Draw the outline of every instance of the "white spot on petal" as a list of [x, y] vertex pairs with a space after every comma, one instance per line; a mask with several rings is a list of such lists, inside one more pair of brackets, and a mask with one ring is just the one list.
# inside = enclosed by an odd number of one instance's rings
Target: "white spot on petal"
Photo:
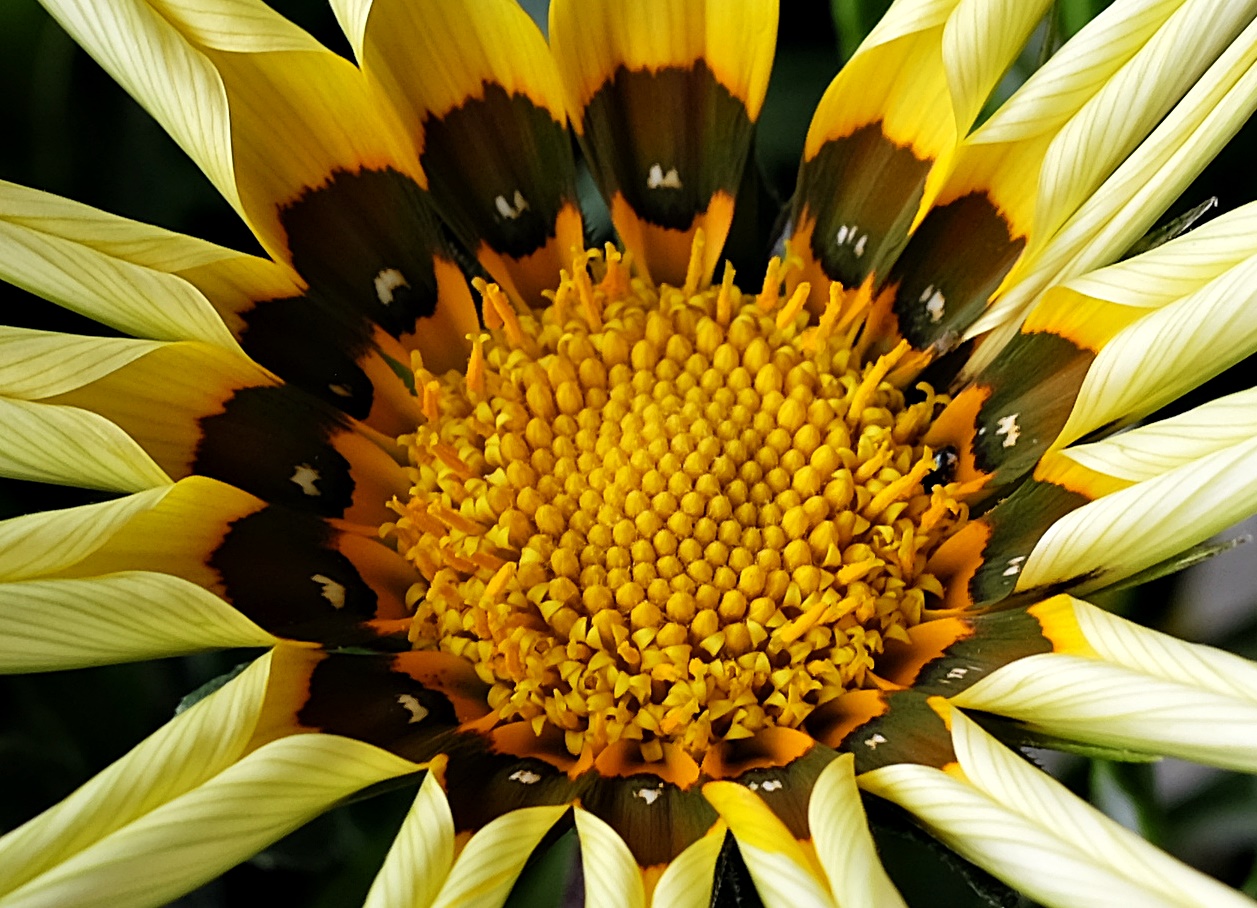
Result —
[[845, 243], [850, 231], [849, 227], [845, 225], [841, 225], [838, 230], [836, 236], [836, 244], [841, 245]]
[[964, 678], [970, 670], [965, 667], [954, 667], [947, 673], [946, 678], [950, 680], [959, 680]]
[[782, 789], [783, 785], [782, 781], [774, 779], [764, 781], [761, 786], [762, 790], [769, 792], [776, 791]]
[[402, 287], [410, 287], [402, 272], [394, 268], [386, 268], [377, 273], [374, 279], [374, 285], [377, 297], [383, 305], [390, 305], [393, 301], [396, 290]]
[[859, 258], [864, 254], [868, 238], [868, 234], [862, 234], [854, 244], [853, 251], [856, 257]]
[[1014, 413], [997, 420], [996, 436], [1004, 436], [1003, 448], [1009, 448], [1015, 446], [1021, 434], [1021, 430], [1017, 423], [1018, 413]]
[[925, 302], [925, 308], [929, 316], [932, 323], [939, 323], [943, 317], [945, 310], [945, 298], [941, 291], [934, 290]]
[[1008, 566], [1003, 572], [1003, 576], [1007, 577], [1016, 576], [1020, 571], [1022, 564], [1026, 559], [1026, 555], [1011, 558], [1007, 561]]
[[290, 481], [299, 486], [305, 495], [311, 497], [317, 497], [322, 493], [316, 486], [316, 482], [321, 478], [319, 472], [307, 464], [300, 464], [295, 469]]
[[640, 788], [633, 792], [633, 796], [642, 800], [648, 805], [651, 805], [657, 801], [661, 795], [661, 790], [653, 788]]
[[647, 182], [647, 188], [652, 189], [668, 188], [673, 189], [682, 189], [682, 183], [677, 168], [671, 168], [665, 173], [661, 164], [657, 163], [649, 168]]
[[334, 608], [339, 609], [344, 607], [346, 600], [346, 590], [343, 585], [323, 574], [314, 574], [310, 579], [322, 586], [322, 595]]
[[881, 744], [886, 743], [887, 739], [879, 733], [875, 733], [864, 741], [867, 747], [874, 750]]
[[516, 189], [510, 201], [503, 195], [498, 195], [494, 201], [497, 212], [504, 218], [511, 220], [517, 219], [523, 212], [529, 208], [527, 201], [520, 191]]
[[525, 785], [531, 785], [536, 783], [541, 780], [541, 776], [535, 772], [521, 769], [511, 774], [508, 778], [512, 781], [516, 781]]
[[339, 397], [348, 398], [352, 396], [352, 390], [344, 384], [330, 384], [328, 387], [331, 392]]
[[428, 716], [429, 712], [414, 696], [408, 694], [404, 694], [397, 697], [398, 704], [405, 708], [411, 714], [407, 724], [414, 724], [421, 721]]

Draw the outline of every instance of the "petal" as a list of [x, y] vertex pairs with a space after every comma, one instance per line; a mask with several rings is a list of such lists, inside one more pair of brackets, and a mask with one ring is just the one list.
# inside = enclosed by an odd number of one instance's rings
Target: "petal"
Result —
[[[570, 263], [573, 249], [584, 250], [583, 230], [575, 193], [575, 172], [562, 91], [550, 51], [534, 21], [513, 0], [483, 0], [451, 6], [438, 0], [340, 0], [335, 6], [368, 79], [395, 110], [411, 134], [438, 209], [463, 243], [518, 302], [541, 303], [540, 291], [557, 285], [559, 270]], [[412, 63], [417, 59], [425, 61], [424, 73], [418, 77]]]
[[0, 328], [0, 344], [14, 351], [14, 363], [0, 370], [0, 394], [90, 410], [108, 419], [138, 443], [167, 474], [177, 479], [195, 473], [213, 476], [289, 506], [378, 526], [393, 515], [385, 505], [394, 495], [407, 496], [410, 482], [387, 449], [392, 443], [295, 388], [287, 386], [244, 357], [196, 342], [171, 343], [83, 337]]
[[1131, 421], [1173, 400], [1257, 349], [1257, 319], [1252, 302], [1257, 294], [1252, 288], [1257, 272], [1257, 255], [1225, 272], [1191, 295], [1153, 312], [1116, 333], [1100, 350], [1079, 389], [1077, 399], [1057, 443], [1070, 442], [1099, 427]]
[[[104, 8], [87, 0], [53, 0], [48, 5], [55, 18], [172, 134], [249, 224], [275, 260], [292, 264], [317, 294], [337, 297], [338, 303], [380, 323], [393, 337], [407, 337], [442, 368], [458, 365], [469, 348], [463, 337], [478, 325], [470, 294], [442, 240], [425, 193], [426, 182], [399, 127], [378, 111], [362, 73], [257, 0], [225, 0], [212, 4], [127, 0]], [[415, 335], [417, 319], [425, 330]]]
[[624, 842], [610, 825], [587, 811], [577, 808], [574, 812], [577, 831], [580, 839], [580, 848], [585, 887], [585, 897], [587, 905], [616, 905], [625, 908], [644, 908], [646, 903], [642, 877], [635, 859]]
[[206, 266], [214, 246], [99, 212], [56, 197], [0, 181], [0, 277], [31, 292], [132, 335], [163, 340], [200, 340], [235, 350], [239, 348], [219, 315], [195, 287], [173, 275], [136, 262], [135, 258], [163, 257], [186, 268]]
[[238, 677], [179, 715], [63, 801], [0, 839], [0, 893], [7, 895], [157, 808], [194, 789], [237, 761], [243, 754], [254, 732], [268, 683], [270, 654], [255, 661]]
[[837, 905], [853, 908], [906, 908], [906, 904], [889, 879], [877, 855], [855, 779], [853, 754], [841, 754], [829, 764], [817, 779], [809, 802], [808, 821], [813, 835], [818, 858], [823, 866]]
[[136, 570], [88, 580], [45, 580], [0, 584], [0, 671], [7, 673], [45, 671], [164, 657], [221, 648], [274, 646], [277, 640], [218, 597], [188, 581], [167, 575]]
[[651, 0], [647, 3], [624, 0], [558, 0], [550, 7], [550, 41], [565, 90], [573, 126], [610, 208], [615, 227], [638, 267], [657, 282], [685, 285], [693, 238], [700, 227], [706, 235], [700, 282], [711, 278], [732, 221], [733, 202], [768, 82], [777, 28], [777, 4], [766, 0]]
[[1140, 256], [1052, 288], [1032, 310], [1019, 332], [941, 414], [926, 438], [933, 448], [951, 446], [958, 454], [957, 481], [986, 478], [988, 490], [1008, 484], [1031, 469], [1043, 453], [1097, 429], [1109, 429], [1143, 415], [1174, 398], [1257, 347], [1248, 300], [1257, 249], [1252, 237], [1253, 210], [1244, 207]]
[[824, 874], [786, 826], [755, 793], [735, 782], [717, 781], [703, 785], [703, 794], [714, 806], [737, 840], [739, 849], [755, 884], [757, 893], [767, 908], [833, 907], [835, 903], [826, 886]]
[[973, 336], [1015, 318], [1047, 288], [1116, 259], [1152, 226], [1158, 216], [1185, 188], [1257, 108], [1257, 23], [1252, 24], [1224, 51], [1143, 142], [1129, 155], [1044, 245], [986, 317], [974, 323], [968, 333]]
[[1030, 608], [1054, 641], [1054, 652], [1022, 658], [994, 671], [951, 699], [955, 705], [988, 711], [1021, 720], [1051, 733], [1093, 743], [1174, 756], [1231, 769], [1257, 772], [1257, 664], [1209, 647], [1184, 642], [1117, 617], [1079, 600], [1059, 596]]
[[434, 908], [499, 908], [505, 902], [515, 882], [532, 852], [568, 809], [566, 805], [519, 808], [491, 822], [472, 837], [455, 862], [434, 904]]
[[0, 476], [120, 492], [132, 492], [168, 485], [172, 480], [137, 443], [114, 424], [95, 414], [78, 408], [42, 405], [0, 397], [0, 422], [7, 429], [0, 441]]
[[799, 279], [811, 283], [813, 305], [824, 305], [829, 278], [849, 288], [859, 287], [870, 273], [883, 276], [902, 248], [922, 201], [928, 174], [941, 162], [944, 168], [963, 129], [957, 126], [949, 94], [943, 54], [943, 30], [958, 1], [932, 2], [898, 0], [828, 87], [814, 113], [807, 136], [795, 197], [788, 249], [805, 264]]
[[659, 877], [655, 885], [651, 901], [652, 908], [708, 908], [711, 904], [715, 870], [726, 833], [726, 828], [723, 823], [717, 823], [713, 828], [682, 851], [668, 866]]
[[79, 507], [30, 514], [0, 521], [0, 579], [7, 581], [21, 580], [53, 574], [83, 560], [99, 549], [137, 514], [155, 507], [174, 486], [162, 486], [114, 500]]
[[1211, 401], [1173, 417], [1133, 428], [1095, 443], [1072, 446], [1043, 460], [1046, 470], [1059, 456], [1092, 471], [1132, 483], [1148, 480], [1193, 461], [1241, 444], [1257, 435], [1257, 389], [1249, 389]]
[[1033, 899], [1060, 908], [1159, 906], [1252, 905], [1248, 899], [1178, 862], [1103, 815], [1024, 760], [1009, 752], [958, 711], [950, 712], [950, 721], [959, 764], [947, 771], [912, 765], [889, 766], [859, 777], [862, 788], [905, 807], [933, 835], [964, 858], [979, 865]]
[[[997, 243], [999, 268], [991, 268], [992, 249], [967, 248], [947, 262], [949, 270], [961, 276], [980, 268], [988, 279], [980, 285], [960, 280], [958, 292], [931, 272], [930, 242], [917, 251], [911, 242], [895, 272], [901, 279], [895, 310], [907, 335], [919, 349], [946, 336], [972, 336], [1024, 311], [1025, 305], [1046, 286], [1045, 282], [1024, 288], [1016, 287], [1022, 276], [1035, 269], [1059, 228], [1078, 209], [1111, 191], [1104, 182], [1135, 151], [1181, 97], [1178, 111], [1194, 102], [1186, 91], [1197, 92], [1213, 78], [1204, 71], [1215, 60], [1236, 52], [1226, 46], [1250, 22], [1257, 4], [1244, 2], [1228, 5], [1223, 18], [1214, 21], [1215, 6], [1205, 0], [1187, 0], [1131, 58], [1088, 97], [1070, 93], [1079, 107], [1060, 128], [1008, 143], [984, 143], [980, 129], [958, 153], [954, 169], [939, 193], [935, 210], [926, 215], [917, 232], [933, 240], [964, 221], [963, 200], [979, 194], [995, 207], [1008, 224], [1008, 245]], [[1142, 34], [1147, 26], [1140, 9], [1123, 4], [1113, 14], [1123, 16], [1123, 27]], [[921, 289], [932, 285], [944, 295], [944, 305], [924, 306], [932, 297]], [[1069, 57], [1070, 65], [1087, 67], [1085, 59]], [[998, 300], [990, 312], [983, 313], [993, 296]]]
[[1099, 588], [1157, 563], [1213, 535], [1252, 513], [1257, 507], [1257, 439], [1250, 439], [1185, 463], [1151, 479], [1115, 491], [1060, 517], [1032, 548], [1015, 586], [1020, 591], [1058, 583], [1069, 583], [1082, 590]]
[[0, 181], [0, 234], [6, 241], [0, 263], [0, 276], [50, 300], [133, 336], [162, 340], [197, 340], [236, 352], [243, 350], [260, 363], [357, 418], [366, 418], [396, 436], [421, 419], [418, 403], [387, 361], [406, 362], [406, 351], [362, 316], [312, 297], [284, 265], [123, 218], [43, 192]]
[[954, 120], [963, 134], [973, 124], [998, 81], [1016, 57], [1048, 9], [1048, 2], [1025, 2], [1021, 0], [961, 0], [947, 21], [943, 38], [943, 56], [954, 113]]
[[419, 577], [399, 555], [373, 538], [350, 532], [311, 515], [271, 506], [227, 485], [195, 476], [170, 487], [103, 504], [17, 518], [0, 524], [0, 575], [4, 580], [94, 578], [125, 571], [151, 571], [178, 577], [213, 593], [272, 634], [336, 645], [367, 642], [397, 629], [410, 615], [404, 596]]
[[430, 767], [379, 872], [376, 876], [364, 904], [364, 908], [429, 908], [437, 896], [455, 859], [455, 838], [453, 821], [448, 803], [435, 771]]
[[348, 796], [371, 785], [415, 771], [413, 764], [360, 742], [323, 735], [300, 735], [269, 743], [207, 781], [122, 828], [7, 896], [8, 906], [71, 904], [86, 906], [158, 906], [190, 890], [254, 854]]

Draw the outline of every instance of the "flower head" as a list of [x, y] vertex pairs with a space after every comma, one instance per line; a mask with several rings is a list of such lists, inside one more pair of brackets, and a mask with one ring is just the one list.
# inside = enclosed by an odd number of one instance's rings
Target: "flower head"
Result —
[[[532, 853], [574, 828], [588, 905], [709, 905], [721, 855], [737, 854], [765, 905], [903, 905], [878, 859], [861, 796], [894, 803], [955, 852], [1048, 905], [1239, 904], [1246, 901], [1102, 817], [1017, 755], [1020, 744], [1079, 744], [1257, 770], [1257, 666], [1138, 626], [1075, 597], [1149, 570], [1257, 509], [1257, 396], [1247, 391], [1150, 424], [1147, 415], [1256, 349], [1257, 209], [1243, 208], [1145, 253], [1118, 261], [1256, 106], [1257, 5], [1239, 0], [1117, 0], [979, 125], [988, 96], [1049, 6], [1046, 0], [898, 0], [827, 90], [811, 122], [784, 238], [752, 285], [721, 260], [772, 60], [778, 5], [770, 0], [553, 0], [547, 38], [512, 0], [332, 0], [358, 64], [339, 58], [256, 0], [43, 0], [56, 18], [174, 135], [254, 232], [270, 258], [248, 256], [9, 184], [0, 185], [0, 276], [133, 336], [114, 340], [0, 328], [0, 472], [119, 493], [106, 502], [0, 522], [0, 665], [10, 671], [46, 670], [237, 646], [267, 652], [65, 801], [0, 840], [0, 905], [161, 904], [238, 862], [344, 798], [381, 783], [418, 783], [414, 804], [367, 898], [370, 905], [502, 905]], [[586, 249], [570, 131], [608, 206], [619, 242]]]

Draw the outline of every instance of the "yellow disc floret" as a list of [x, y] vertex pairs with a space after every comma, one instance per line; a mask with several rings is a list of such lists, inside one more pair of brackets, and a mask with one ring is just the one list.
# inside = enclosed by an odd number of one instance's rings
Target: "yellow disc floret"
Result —
[[647, 759], [658, 759], [666, 742], [700, 756], [713, 740], [746, 737], [767, 726], [798, 727], [815, 708], [851, 688], [866, 686], [886, 640], [903, 640], [941, 586], [925, 569], [928, 554], [965, 519], [965, 510], [942, 485], [928, 486], [937, 459], [920, 440], [944, 399], [920, 384], [911, 403], [888, 378], [906, 345], [865, 363], [852, 343], [859, 326], [839, 288], [817, 326], [808, 327], [805, 284], [786, 299], [778, 293], [779, 263], [774, 263], [762, 294], [745, 296], [727, 277], [717, 288], [653, 286], [628, 275], [627, 264], [611, 250], [580, 255], [542, 312], [518, 313], [496, 286], [479, 283], [491, 334], [477, 338], [466, 375], [415, 370], [428, 421], [407, 438], [415, 485], [390, 531], [427, 581], [411, 591], [413, 645], [452, 652], [471, 661], [490, 688], [489, 704], [501, 721], [561, 729], [572, 754], [635, 738]]

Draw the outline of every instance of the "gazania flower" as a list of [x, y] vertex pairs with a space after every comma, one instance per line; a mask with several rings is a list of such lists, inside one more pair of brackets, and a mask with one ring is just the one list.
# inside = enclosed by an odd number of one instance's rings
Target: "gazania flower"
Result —
[[[9, 671], [49, 670], [229, 647], [266, 647], [266, 653], [66, 800], [0, 840], [0, 905], [158, 905], [212, 877], [342, 800], [377, 784], [412, 781], [419, 793], [367, 899], [371, 906], [501, 905], [531, 855], [574, 827], [588, 906], [708, 906], [720, 853], [737, 855], [766, 906], [903, 904], [877, 857], [862, 801], [889, 801], [965, 858], [1047, 905], [1222, 905], [1248, 902], [1107, 820], [1019, 756], [1021, 744], [1079, 744], [1257, 770], [1257, 668], [1239, 658], [1144, 629], [1076, 598], [1158, 566], [1257, 508], [1257, 395], [1247, 391], [1150, 425], [1139, 420], [1257, 348], [1257, 208], [1243, 208], [1143, 254], [1117, 262], [1257, 105], [1257, 3], [1240, 0], [1118, 0], [978, 126], [988, 94], [1050, 4], [1045, 0], [899, 0], [834, 81], [812, 119], [783, 247], [751, 287], [720, 260], [770, 67], [778, 9], [766, 0], [553, 0], [547, 39], [510, 0], [332, 0], [359, 64], [337, 57], [255, 0], [44, 0], [61, 24], [169, 130], [252, 229], [271, 259], [255, 258], [6, 183], [0, 190], [0, 272], [10, 281], [135, 337], [109, 340], [9, 328], [0, 333], [0, 470], [11, 476], [111, 491], [115, 499], [0, 523], [0, 662]], [[608, 203], [620, 244], [585, 249], [569, 127]]]

